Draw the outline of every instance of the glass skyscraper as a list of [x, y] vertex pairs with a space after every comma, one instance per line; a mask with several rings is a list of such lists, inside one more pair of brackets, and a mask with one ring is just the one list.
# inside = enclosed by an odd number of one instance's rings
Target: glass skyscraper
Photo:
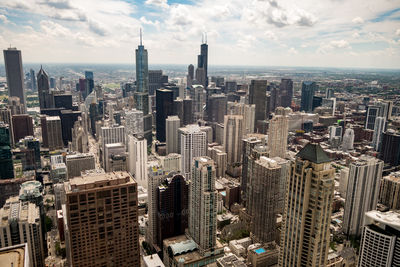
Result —
[[7, 179], [14, 178], [13, 162], [10, 144], [10, 130], [8, 125], [1, 122], [0, 123], [0, 167], [1, 165], [0, 172], [0, 179]]
[[312, 112], [313, 108], [313, 100], [315, 92], [317, 89], [317, 84], [314, 82], [308, 81], [304, 81], [302, 84], [301, 102], [301, 106], [300, 110], [303, 111], [308, 112]]

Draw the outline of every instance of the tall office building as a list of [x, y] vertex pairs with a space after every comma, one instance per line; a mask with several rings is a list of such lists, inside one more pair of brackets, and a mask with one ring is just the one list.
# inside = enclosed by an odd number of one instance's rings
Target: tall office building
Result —
[[396, 133], [394, 130], [390, 129], [388, 130], [382, 134], [382, 139], [381, 150], [379, 154], [379, 158], [383, 160], [386, 164], [390, 164], [392, 166], [396, 166], [400, 164], [400, 134]]
[[354, 139], [355, 135], [354, 134], [354, 130], [349, 128], [347, 128], [343, 136], [342, 146], [342, 150], [345, 152], [351, 150], [353, 150]]
[[[26, 243], [28, 244], [29, 256], [30, 261], [33, 267], [41, 267], [45, 265], [45, 240], [43, 239], [41, 215], [39, 206], [33, 203], [26, 201], [20, 201], [19, 196], [15, 197], [10, 197], [0, 211], [0, 218], [3, 218], [0, 222], [0, 248], [22, 244]], [[16, 261], [14, 265], [11, 262], [11, 266], [18, 266]]]
[[212, 122], [223, 123], [224, 121], [224, 117], [227, 113], [227, 99], [226, 95], [222, 94], [214, 94], [209, 97], [207, 103], [206, 107], [207, 121]]
[[188, 98], [178, 98], [173, 101], [173, 114], [178, 116], [180, 118], [181, 122], [181, 126], [185, 126], [193, 123], [193, 103], [192, 99]]
[[358, 266], [363, 267], [375, 266], [388, 267], [400, 266], [400, 222], [399, 218], [400, 214], [398, 211], [381, 212], [373, 210], [365, 213], [364, 225], [362, 235], [360, 250], [359, 262]]
[[302, 83], [301, 100], [301, 105], [300, 110], [305, 112], [310, 113], [313, 111], [313, 98], [315, 93], [317, 89], [317, 84], [314, 82], [309, 81], [305, 81]]
[[50, 151], [51, 151], [64, 148], [63, 147], [62, 134], [61, 125], [61, 121], [59, 116], [46, 116], [41, 122], [43, 146], [48, 147]]
[[375, 151], [380, 151], [381, 148], [382, 134], [385, 130], [386, 126], [386, 118], [384, 117], [377, 117], [375, 120], [374, 132], [373, 135], [372, 146], [374, 147]]
[[381, 181], [380, 191], [379, 196], [379, 203], [380, 203], [386, 206], [390, 209], [396, 210], [400, 210], [400, 172], [393, 172], [388, 175], [384, 177]]
[[12, 118], [13, 131], [14, 137], [14, 141], [15, 143], [19, 142], [19, 140], [24, 138], [27, 136], [32, 136], [34, 135], [33, 128], [33, 120], [31, 116], [26, 114], [22, 114], [20, 115], [13, 115]]
[[31, 68], [29, 73], [30, 79], [30, 87], [32, 91], [37, 91], [37, 87], [36, 80], [35, 71], [32, 69]]
[[280, 94], [280, 106], [285, 107], [291, 107], [293, 94], [293, 81], [290, 79], [281, 79], [280, 88], [279, 86]]
[[203, 119], [203, 115], [204, 111], [203, 109], [206, 102], [206, 96], [204, 88], [202, 85], [194, 85], [192, 89], [192, 94], [191, 98], [193, 101], [192, 107], [193, 111], [194, 120], [196, 121], [200, 119]]
[[104, 167], [105, 160], [104, 156], [105, 146], [107, 144], [117, 143], [121, 143], [126, 144], [126, 136], [125, 127], [123, 126], [118, 126], [114, 125], [116, 126], [106, 127], [101, 127], [101, 145], [102, 155], [101, 160]]
[[68, 176], [69, 179], [80, 176], [82, 171], [95, 169], [95, 157], [93, 154], [89, 153], [76, 153], [78, 154], [74, 154], [68, 155], [66, 157], [66, 164]]
[[229, 115], [242, 115], [244, 119], [243, 124], [243, 135], [254, 133], [255, 117], [255, 104], [249, 105], [243, 103], [233, 102], [227, 102], [227, 110], [226, 114]]
[[[163, 75], [162, 70], [150, 70], [148, 71], [149, 81], [149, 95], [155, 95], [156, 90], [161, 89], [163, 86]], [[167, 80], [166, 82], [168, 82], [168, 77]]]
[[330, 159], [319, 145], [315, 144], [309, 143], [296, 155], [296, 160], [291, 163], [291, 176], [287, 184], [286, 194], [285, 209], [283, 216], [281, 242], [281, 251], [279, 261], [279, 266], [326, 266], [330, 239], [330, 226], [334, 189], [334, 179], [335, 169], [330, 166]]
[[391, 109], [392, 103], [390, 102], [386, 102], [379, 100], [378, 101], [374, 101], [372, 104], [367, 107], [367, 111], [365, 123], [365, 129], [369, 129], [374, 130], [375, 126], [375, 122], [376, 118], [381, 117], [385, 118], [386, 122], [390, 117], [391, 119]]
[[85, 89], [84, 99], [93, 91], [94, 87], [94, 76], [92, 71], [85, 71], [85, 82], [86, 82], [85, 87], [86, 91]]
[[239, 167], [242, 159], [242, 148], [241, 143], [243, 132], [243, 116], [239, 115], [226, 115], [224, 118], [224, 134], [223, 145], [227, 154], [227, 162], [228, 166], [227, 170], [229, 174], [235, 177], [240, 175], [235, 171], [235, 167]]
[[274, 241], [276, 238], [276, 229], [277, 207], [279, 203], [280, 193], [280, 188], [281, 168], [276, 161], [266, 157], [260, 157], [252, 167], [252, 176], [248, 184], [247, 199], [248, 208], [247, 211], [251, 217], [251, 231], [258, 243], [268, 243]]
[[0, 122], [0, 167], [1, 165], [0, 172], [0, 179], [7, 179], [14, 178], [14, 169], [11, 150], [10, 133], [10, 129], [8, 125], [2, 122]]
[[266, 116], [266, 98], [267, 80], [252, 80], [250, 85], [249, 92], [249, 104], [255, 104], [255, 126], [257, 129], [257, 122], [265, 120]]
[[164, 239], [184, 234], [186, 229], [188, 226], [188, 202], [189, 184], [181, 174], [177, 174], [172, 177], [168, 177], [157, 189], [157, 208], [158, 242], [158, 247], [162, 249], [162, 242]]
[[134, 97], [136, 105], [136, 109], [143, 111], [144, 129], [144, 135], [146, 139], [148, 144], [152, 144], [152, 116], [150, 112], [149, 105], [149, 87], [148, 64], [148, 53], [142, 44], [142, 36], [140, 32], [140, 43], [136, 51], [136, 92], [134, 93]]
[[129, 157], [128, 162], [128, 169], [131, 174], [135, 177], [135, 179], [140, 186], [147, 188], [147, 148], [147, 140], [142, 136], [136, 136], [128, 135], [128, 153]]
[[191, 178], [192, 167], [193, 159], [196, 157], [206, 156], [206, 133], [202, 131], [198, 125], [192, 124], [194, 125], [188, 125], [184, 127], [178, 129], [178, 136], [179, 152], [182, 156], [182, 171], [186, 179], [190, 180]]
[[343, 220], [343, 232], [348, 236], [354, 236], [359, 237], [361, 234], [363, 223], [362, 225], [365, 212], [375, 209], [378, 201], [380, 181], [382, 177], [383, 167], [383, 162], [380, 160], [373, 157], [363, 156], [356, 161], [350, 164], [344, 213]]
[[42, 66], [37, 75], [37, 83], [39, 99], [40, 109], [45, 109], [52, 108], [53, 106], [53, 96], [50, 92], [49, 83], [49, 78], [47, 74], [43, 69]]
[[[206, 42], [205, 42], [201, 44], [200, 55], [198, 55], [198, 63], [197, 68], [203, 70], [202, 79], [202, 84], [204, 88], [207, 88], [208, 86], [208, 46]], [[197, 76], [197, 69], [196, 71], [196, 78], [199, 82], [199, 78]]]
[[10, 98], [14, 96], [19, 98], [20, 102], [23, 106], [23, 114], [26, 110], [26, 100], [24, 86], [24, 77], [22, 61], [21, 51], [14, 48], [8, 48], [7, 50], [3, 50], [5, 66], [7, 82], [8, 90], [8, 94]]
[[270, 121], [268, 138], [269, 156], [271, 158], [276, 157], [285, 158], [286, 153], [287, 149], [288, 127], [288, 117], [284, 115], [275, 115]]
[[88, 174], [85, 178], [81, 176], [72, 179], [64, 183], [65, 196], [66, 202], [65, 207], [66, 225], [65, 230], [67, 258], [71, 266], [140, 266], [140, 255], [138, 225], [138, 207], [137, 184], [130, 174], [126, 172], [113, 172], [109, 173]]
[[128, 164], [125, 144], [119, 143], [113, 143], [111, 144], [106, 144], [105, 146], [104, 153], [104, 157], [105, 161], [104, 162], [103, 167], [106, 172], [123, 171], [127, 171], [127, 164]]
[[125, 124], [126, 134], [129, 135], [143, 135], [144, 131], [143, 118], [143, 112], [139, 110], [133, 109], [131, 110], [125, 110]]
[[214, 162], [208, 157], [198, 157], [193, 159], [193, 169], [192, 171], [193, 175], [189, 189], [189, 219], [188, 232], [199, 247], [201, 254], [203, 254], [207, 251], [211, 250], [216, 246], [217, 214], [217, 191], [215, 187], [215, 169]]
[[178, 146], [179, 148], [178, 139], [178, 130], [180, 127], [180, 120], [178, 116], [169, 116], [166, 120], [166, 152], [167, 154], [174, 153], [178, 153]]
[[209, 147], [207, 151], [207, 156], [208, 156], [214, 161], [216, 170], [216, 178], [225, 177], [226, 170], [227, 164], [227, 154], [224, 150], [223, 146], [212, 146], [214, 147]]
[[167, 117], [173, 114], [173, 93], [171, 90], [163, 89], [159, 89], [157, 90], [156, 91], [156, 136], [157, 140], [161, 142], [165, 142], [166, 140], [166, 121]]

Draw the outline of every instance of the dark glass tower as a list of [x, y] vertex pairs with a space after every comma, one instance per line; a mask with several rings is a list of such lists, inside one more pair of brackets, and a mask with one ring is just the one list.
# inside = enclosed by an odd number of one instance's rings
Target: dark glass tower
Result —
[[3, 50], [5, 65], [6, 75], [7, 79], [8, 91], [10, 97], [14, 96], [20, 98], [20, 103], [24, 105], [24, 107], [26, 112], [26, 106], [24, 86], [24, 75], [23, 71], [21, 51], [14, 48], [8, 48], [7, 50]]
[[317, 84], [314, 82], [308, 81], [304, 81], [302, 84], [301, 102], [301, 106], [300, 110], [303, 111], [308, 112], [312, 112], [313, 110], [313, 99], [315, 92], [317, 89]]
[[[199, 56], [198, 54], [198, 66], [196, 67], [204, 69], [204, 82], [205, 80], [204, 88], [207, 88], [208, 86], [208, 46], [206, 43], [202, 43], [204, 44], [201, 44], [201, 52]], [[197, 77], [196, 78], [197, 80]]]
[[249, 104], [255, 104], [255, 127], [257, 127], [257, 125], [258, 121], [262, 121], [265, 120], [266, 114], [266, 96], [267, 84], [267, 80], [252, 80], [250, 85], [249, 94]]
[[290, 107], [292, 102], [293, 92], [293, 81], [290, 79], [283, 79], [281, 80], [280, 89], [280, 106], [285, 107]]
[[148, 63], [148, 53], [142, 44], [142, 35], [140, 31], [140, 44], [136, 50], [136, 91], [134, 94], [134, 98], [136, 105], [136, 109], [143, 111], [144, 127], [144, 137], [146, 138], [148, 146], [152, 144], [152, 117], [149, 113], [149, 86]]
[[165, 142], [166, 140], [166, 121], [167, 117], [173, 114], [173, 93], [171, 90], [165, 89], [159, 89], [157, 90], [156, 91], [156, 136], [157, 140], [161, 142]]
[[94, 76], [92, 71], [85, 71], [86, 89], [85, 87], [86, 91], [84, 97], [85, 98], [93, 91], [94, 87]]
[[47, 74], [43, 69], [42, 67], [41, 67], [37, 76], [37, 80], [38, 90], [40, 109], [45, 109], [52, 108], [52, 95], [50, 94], [49, 83], [49, 78]]
[[9, 126], [1, 122], [0, 123], [0, 167], [1, 165], [0, 172], [0, 179], [7, 179], [14, 178], [14, 174], [12, 156], [10, 144], [10, 131]]
[[394, 130], [387, 130], [386, 132], [382, 134], [382, 140], [381, 151], [379, 157], [381, 159], [386, 163], [384, 164], [389, 164], [392, 166], [396, 166], [400, 164], [400, 134], [395, 132]]

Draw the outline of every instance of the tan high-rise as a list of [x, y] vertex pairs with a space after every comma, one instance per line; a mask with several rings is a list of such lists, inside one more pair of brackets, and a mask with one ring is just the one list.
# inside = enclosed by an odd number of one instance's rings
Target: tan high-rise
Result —
[[113, 266], [140, 266], [140, 260], [138, 224], [137, 186], [136, 182], [128, 172], [114, 172], [112, 173], [93, 173], [83, 177], [77, 177], [72, 179], [64, 184], [66, 195], [66, 208], [67, 224], [66, 231], [67, 255], [70, 265], [75, 267], [84, 266], [102, 266], [106, 267]]
[[270, 120], [268, 140], [269, 154], [269, 158], [278, 157], [285, 158], [287, 148], [288, 128], [288, 117], [284, 115], [276, 115]]
[[282, 224], [281, 245], [279, 264], [280, 267], [293, 266], [326, 266], [329, 247], [330, 235], [329, 226], [330, 226], [334, 188], [334, 177], [335, 169], [331, 167], [329, 158], [319, 145], [309, 143], [297, 154], [296, 159], [291, 165], [291, 174], [287, 183], [285, 207]]

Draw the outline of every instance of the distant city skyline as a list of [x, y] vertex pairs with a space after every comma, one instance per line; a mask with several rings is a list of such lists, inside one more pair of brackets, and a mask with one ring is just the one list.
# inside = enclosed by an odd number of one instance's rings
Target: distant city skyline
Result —
[[209, 46], [209, 65], [294, 66], [400, 68], [400, 5], [394, 1], [353, 0], [349, 1], [314, 1], [308, 0], [297, 2], [291, 0], [247, 1], [202, 0], [194, 2], [187, 0], [149, 0], [131, 1], [113, 0], [89, 1], [67, 0], [46, 2], [35, 0], [29, 4], [22, 1], [3, 0], [0, 4], [0, 46], [4, 49], [15, 47], [22, 51], [23, 62], [68, 63], [133, 63], [135, 59], [134, 50], [139, 40], [139, 29], [143, 28], [144, 35], [143, 42], [149, 52], [149, 64], [196, 64], [198, 47], [202, 40], [202, 34], [206, 33]]

